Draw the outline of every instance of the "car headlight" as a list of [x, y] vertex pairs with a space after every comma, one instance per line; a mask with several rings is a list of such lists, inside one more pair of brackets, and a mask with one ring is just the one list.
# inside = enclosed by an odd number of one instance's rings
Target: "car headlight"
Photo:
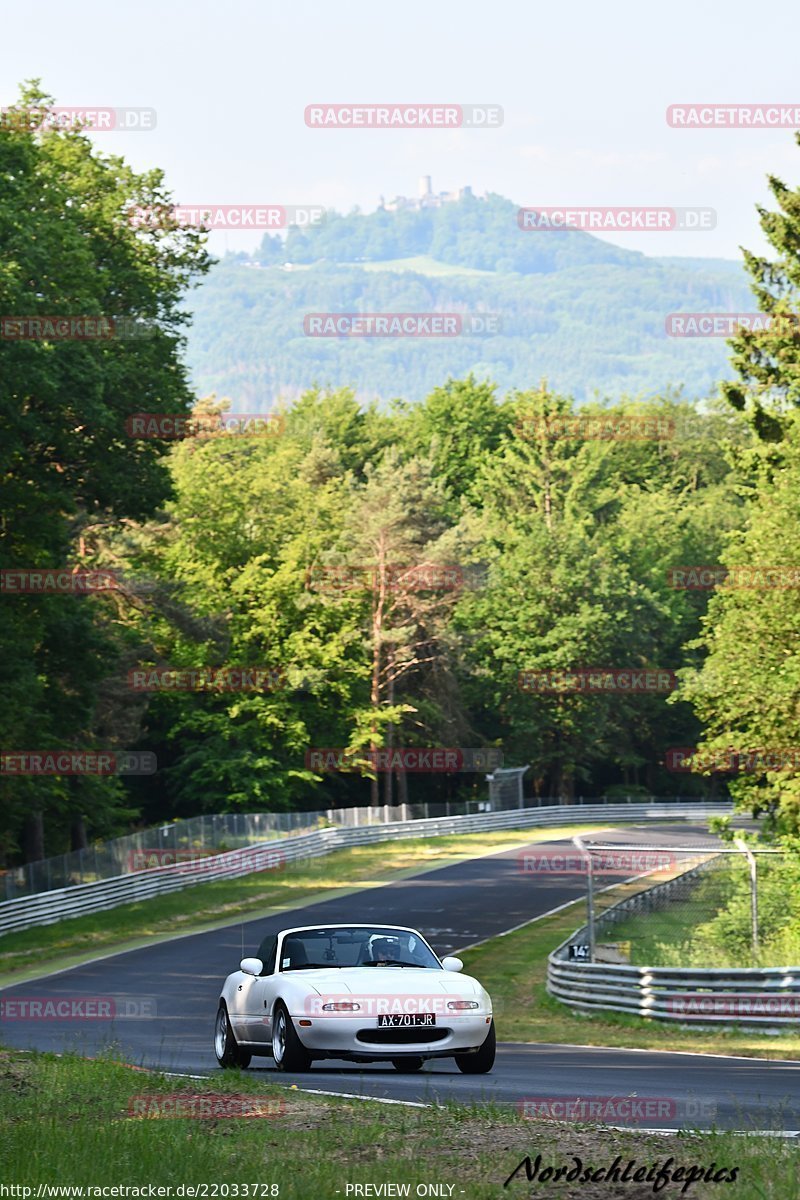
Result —
[[477, 1001], [459, 1000], [457, 1001], [449, 1001], [447, 1005], [448, 1009], [455, 1010], [465, 1010], [478, 1009], [480, 1006]]
[[322, 1007], [322, 1011], [355, 1011], [360, 1010], [360, 1004], [353, 1002], [334, 1002], [325, 1004]]

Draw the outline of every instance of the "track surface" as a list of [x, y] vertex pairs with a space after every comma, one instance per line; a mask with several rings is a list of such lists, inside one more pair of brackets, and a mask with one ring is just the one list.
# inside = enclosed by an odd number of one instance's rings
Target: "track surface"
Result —
[[[519, 870], [519, 849], [461, 863], [347, 897], [327, 901], [297, 910], [130, 951], [2, 991], [2, 998], [55, 999], [111, 996], [158, 1015], [117, 1020], [3, 1020], [0, 1038], [6, 1045], [55, 1051], [74, 1049], [90, 1056], [113, 1044], [131, 1063], [179, 1072], [213, 1075], [217, 1069], [210, 1040], [222, 978], [237, 966], [242, 952], [254, 954], [262, 937], [289, 925], [347, 921], [405, 924], [421, 929], [440, 955], [496, 935], [585, 893], [583, 877], [527, 874]], [[535, 1098], [635, 1097], [654, 1101], [632, 1118], [607, 1112], [606, 1122], [660, 1128], [703, 1127], [800, 1129], [800, 1063], [552, 1045], [500, 1044], [495, 1069], [488, 1076], [464, 1077], [449, 1059], [428, 1062], [420, 1075], [400, 1076], [388, 1065], [367, 1066], [325, 1061], [303, 1075], [276, 1074], [269, 1059], [254, 1059], [251, 1070], [272, 1081], [336, 1092], [425, 1102], [490, 1100], [515, 1107]], [[683, 824], [609, 829], [591, 839], [640, 845], [669, 844], [706, 847], [715, 842], [703, 828]], [[548, 849], [573, 850], [570, 840], [547, 842]], [[531, 844], [538, 853], [545, 843]]]

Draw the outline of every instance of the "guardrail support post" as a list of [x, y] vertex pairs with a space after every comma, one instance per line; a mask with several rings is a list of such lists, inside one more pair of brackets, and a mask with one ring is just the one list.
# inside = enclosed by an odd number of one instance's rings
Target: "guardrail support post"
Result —
[[748, 863], [750, 878], [751, 902], [751, 932], [753, 965], [757, 966], [759, 951], [758, 916], [757, 877], [757, 864], [756, 859], [749, 847], [742, 839], [738, 838], [734, 839], [736, 845], [746, 856]]

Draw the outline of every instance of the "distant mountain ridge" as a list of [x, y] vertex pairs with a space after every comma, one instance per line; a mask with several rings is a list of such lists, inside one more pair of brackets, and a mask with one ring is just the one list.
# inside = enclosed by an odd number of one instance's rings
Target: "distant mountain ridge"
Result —
[[[680, 384], [691, 398], [710, 393], [719, 378], [730, 374], [725, 340], [668, 338], [664, 324], [669, 312], [751, 311], [755, 306], [741, 264], [719, 259], [650, 258], [640, 251], [614, 246], [580, 230], [522, 232], [517, 222], [517, 205], [496, 194], [481, 198], [468, 195], [437, 208], [327, 215], [318, 226], [290, 229], [285, 239], [267, 234], [254, 254], [231, 254], [221, 261], [194, 295], [194, 324], [189, 336], [188, 359], [197, 391], [226, 395], [249, 411], [265, 411], [281, 396], [294, 396], [311, 385], [352, 386], [363, 399], [401, 397], [416, 401], [449, 376], [475, 375], [494, 380], [501, 390], [531, 386], [546, 376], [550, 385], [583, 401], [594, 396], [651, 394]], [[312, 337], [306, 331], [308, 313], [496, 313], [500, 330], [492, 336], [426, 337]]]

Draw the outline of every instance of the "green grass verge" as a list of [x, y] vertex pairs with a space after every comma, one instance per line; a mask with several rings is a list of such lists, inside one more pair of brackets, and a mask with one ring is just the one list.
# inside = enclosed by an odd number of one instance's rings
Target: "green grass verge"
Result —
[[[334, 1100], [268, 1085], [245, 1073], [223, 1072], [211, 1080], [187, 1080], [131, 1070], [109, 1059], [89, 1061], [70, 1056], [0, 1052], [0, 1151], [3, 1183], [31, 1188], [20, 1200], [35, 1197], [38, 1185], [144, 1188], [138, 1195], [148, 1196], [148, 1186], [177, 1189], [181, 1184], [205, 1190], [205, 1196], [292, 1200], [346, 1200], [348, 1185], [408, 1184], [411, 1197], [419, 1185], [445, 1185], [441, 1194], [459, 1200], [495, 1200], [499, 1196], [601, 1197], [653, 1195], [653, 1184], [539, 1182], [529, 1185], [521, 1171], [504, 1191], [503, 1184], [526, 1156], [541, 1156], [540, 1169], [561, 1164], [572, 1169], [576, 1156], [584, 1169], [608, 1167], [617, 1155], [647, 1169], [672, 1159], [671, 1170], [693, 1166], [738, 1171], [734, 1185], [695, 1182], [684, 1192], [681, 1180], [659, 1190], [661, 1196], [734, 1197], [738, 1200], [788, 1200], [797, 1195], [797, 1151], [782, 1139], [720, 1134], [654, 1135], [524, 1119], [512, 1106], [409, 1108], [364, 1101]], [[136, 1116], [137, 1104], [151, 1114], [165, 1110], [172, 1097], [201, 1097], [210, 1093], [229, 1106], [259, 1102], [267, 1116], [244, 1119], [217, 1115], [206, 1118]]]
[[[688, 904], [681, 905], [677, 900], [667, 908], [633, 916], [615, 923], [613, 929], [614, 941], [630, 941], [630, 960], [632, 964], [652, 966], [684, 964], [691, 965], [693, 938], [699, 923], [710, 920], [716, 914], [707, 912], [700, 914]], [[749, 952], [739, 961], [729, 963], [724, 965], [746, 968], [754, 966]], [[718, 966], [723, 964], [712, 962], [708, 966]], [[676, 957], [672, 962], [671, 950]], [[720, 908], [724, 901], [720, 897]]]
[[[461, 954], [467, 972], [477, 977], [490, 993], [495, 1007], [498, 1038], [504, 1041], [562, 1043], [661, 1050], [679, 1050], [770, 1058], [796, 1058], [800, 1052], [800, 1032], [769, 1034], [735, 1028], [706, 1030], [683, 1028], [672, 1022], [660, 1022], [626, 1014], [577, 1012], [550, 996], [546, 990], [547, 955], [585, 920], [585, 904], [581, 900], [558, 914], [535, 921], [512, 933], [502, 935]], [[618, 900], [646, 883], [635, 885], [622, 885], [604, 898]]]
[[800, 861], [761, 861], [758, 871], [758, 904], [759, 948], [754, 958], [751, 928], [752, 913], [749, 875], [746, 863], [727, 860], [698, 880], [695, 887], [684, 897], [676, 897], [663, 909], [653, 913], [632, 915], [615, 926], [614, 938], [630, 941], [631, 962], [639, 965], [708, 967], [717, 968], [781, 967], [798, 961], [800, 954]]
[[41, 974], [44, 961], [49, 971], [78, 963], [96, 955], [130, 948], [182, 934], [228, 925], [239, 916], [255, 917], [328, 899], [358, 889], [377, 886], [481, 855], [528, 843], [600, 830], [604, 825], [577, 825], [560, 828], [492, 831], [476, 834], [388, 841], [335, 852], [325, 856], [287, 865], [283, 870], [258, 873], [231, 880], [198, 884], [171, 894], [0, 937], [0, 987]]

